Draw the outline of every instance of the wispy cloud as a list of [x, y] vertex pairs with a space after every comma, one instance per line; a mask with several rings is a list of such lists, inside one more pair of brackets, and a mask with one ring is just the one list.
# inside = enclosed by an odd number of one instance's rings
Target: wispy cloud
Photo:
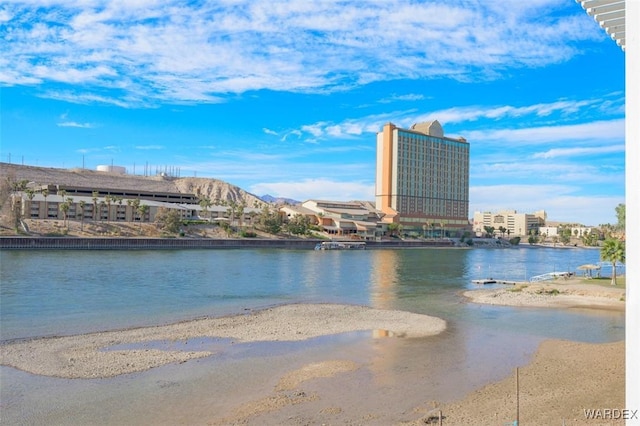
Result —
[[[147, 106], [154, 103], [222, 102], [228, 94], [264, 89], [300, 92], [328, 92], [377, 81], [445, 77], [468, 81], [501, 78], [505, 70], [522, 67], [539, 67], [565, 61], [581, 53], [573, 42], [599, 38], [599, 31], [586, 23], [579, 8], [545, 2], [546, 15], [536, 14], [537, 8], [518, 4], [503, 7], [497, 2], [469, 2], [460, 0], [443, 3], [394, 1], [353, 3], [348, 1], [316, 2], [241, 0], [224, 2], [138, 1], [104, 2], [50, 0], [46, 2], [11, 3], [0, 10], [5, 42], [0, 47], [1, 67], [0, 82], [7, 85], [58, 83], [62, 89], [45, 91], [45, 96], [83, 103], [100, 102], [123, 106]], [[420, 100], [414, 95], [399, 95], [396, 100]], [[66, 89], [69, 84], [78, 84], [73, 92]], [[388, 52], [404, 52], [396, 57]]]
[[108, 146], [101, 147], [85, 148], [77, 149], [76, 152], [82, 154], [99, 154], [104, 153], [111, 154], [120, 152], [120, 147], [119, 147], [115, 145], [110, 145]]
[[553, 114], [561, 114], [552, 120], [560, 124], [512, 129], [507, 128], [460, 131], [467, 140], [474, 142], [489, 142], [548, 143], [567, 139], [578, 140], [612, 140], [619, 141], [624, 139], [624, 118], [619, 118], [572, 125], [563, 125], [569, 115], [574, 119], [587, 114], [590, 109], [599, 108], [604, 103], [614, 102], [610, 100], [589, 99], [572, 101], [561, 100], [553, 102], [522, 106], [474, 106], [450, 108], [434, 111], [427, 114], [420, 114], [414, 110], [394, 111], [382, 114], [346, 119], [338, 123], [323, 121], [301, 126], [297, 131], [300, 136], [306, 134], [315, 139], [343, 138], [352, 135], [359, 135], [367, 133], [375, 133], [381, 130], [383, 125], [390, 121], [401, 127], [407, 128], [418, 122], [437, 120], [445, 127], [445, 134], [448, 134], [446, 124], [469, 124], [463, 127], [475, 128], [474, 123], [481, 119], [489, 119], [496, 123], [500, 120], [518, 118], [521, 123], [537, 123], [540, 117], [546, 117]]
[[562, 157], [578, 157], [590, 155], [594, 155], [625, 152], [625, 145], [621, 144], [614, 144], [616, 145], [611, 145], [595, 147], [586, 147], [564, 148], [554, 148], [547, 151], [533, 154], [533, 158], [539, 158], [546, 159]]
[[599, 141], [604, 143], [619, 142], [624, 140], [625, 130], [625, 119], [612, 119], [614, 120], [600, 121], [570, 125], [547, 126], [516, 129], [503, 129], [493, 130], [471, 131], [464, 134], [469, 140], [487, 142], [494, 142], [503, 144], [508, 141], [509, 143], [533, 145], [554, 143], [566, 140], [586, 140]]
[[161, 145], [139, 145], [134, 147], [136, 148], [134, 149], [141, 150], [161, 150], [165, 149], [165, 147]]
[[94, 128], [95, 126], [94, 124], [90, 123], [80, 123], [73, 121], [63, 121], [65, 122], [60, 122], [56, 124], [59, 127], [65, 127], [84, 128]]
[[405, 102], [410, 101], [408, 102], [419, 101], [427, 98], [422, 94], [406, 94], [404, 95], [394, 95], [377, 101], [384, 104], [396, 102]]

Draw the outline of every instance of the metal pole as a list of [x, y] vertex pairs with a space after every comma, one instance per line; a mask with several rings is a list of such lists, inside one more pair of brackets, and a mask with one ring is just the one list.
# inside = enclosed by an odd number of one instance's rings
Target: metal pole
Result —
[[516, 367], [516, 421], [515, 425], [518, 426], [519, 424], [519, 369], [520, 368]]

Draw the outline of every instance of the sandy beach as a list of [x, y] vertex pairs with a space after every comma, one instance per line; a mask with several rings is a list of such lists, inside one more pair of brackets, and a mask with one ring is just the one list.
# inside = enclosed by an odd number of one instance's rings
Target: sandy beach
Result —
[[480, 288], [463, 292], [464, 296], [473, 302], [485, 304], [530, 307], [567, 308], [585, 308], [606, 309], [624, 311], [625, 307], [625, 289], [619, 287], [580, 283], [575, 283], [569, 281], [551, 281], [536, 283], [524, 283], [497, 288], [484, 289]]
[[[624, 419], [587, 419], [585, 410], [623, 409], [625, 402], [625, 342], [605, 344], [591, 344], [565, 341], [547, 340], [541, 345], [532, 363], [520, 369], [518, 373], [519, 397], [519, 424], [546, 425], [601, 425], [624, 424]], [[516, 417], [516, 381], [514, 372], [513, 376], [475, 391], [460, 401], [438, 407], [444, 417], [443, 424], [452, 425], [499, 425], [512, 424]], [[431, 407], [421, 407], [431, 413], [414, 422], [402, 424], [421, 425], [437, 414]]]

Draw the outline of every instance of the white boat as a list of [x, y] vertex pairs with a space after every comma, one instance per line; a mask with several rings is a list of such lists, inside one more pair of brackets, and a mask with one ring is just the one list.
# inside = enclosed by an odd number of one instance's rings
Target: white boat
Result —
[[362, 250], [366, 248], [366, 242], [359, 242], [337, 241], [327, 241], [319, 243], [315, 246], [315, 250], [358, 250], [358, 249]]

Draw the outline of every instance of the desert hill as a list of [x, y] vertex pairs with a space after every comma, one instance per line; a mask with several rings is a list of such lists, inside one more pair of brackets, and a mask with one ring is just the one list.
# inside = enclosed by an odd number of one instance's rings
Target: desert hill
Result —
[[203, 197], [207, 197], [215, 203], [221, 201], [240, 203], [244, 202], [247, 207], [260, 207], [266, 205], [260, 198], [238, 187], [217, 179], [188, 177], [180, 178], [157, 176], [125, 175], [85, 169], [63, 169], [0, 163], [0, 175], [3, 181], [18, 181], [25, 180], [42, 185], [46, 184], [75, 186], [99, 189], [103, 188], [118, 189], [135, 189], [143, 191], [198, 194]]

